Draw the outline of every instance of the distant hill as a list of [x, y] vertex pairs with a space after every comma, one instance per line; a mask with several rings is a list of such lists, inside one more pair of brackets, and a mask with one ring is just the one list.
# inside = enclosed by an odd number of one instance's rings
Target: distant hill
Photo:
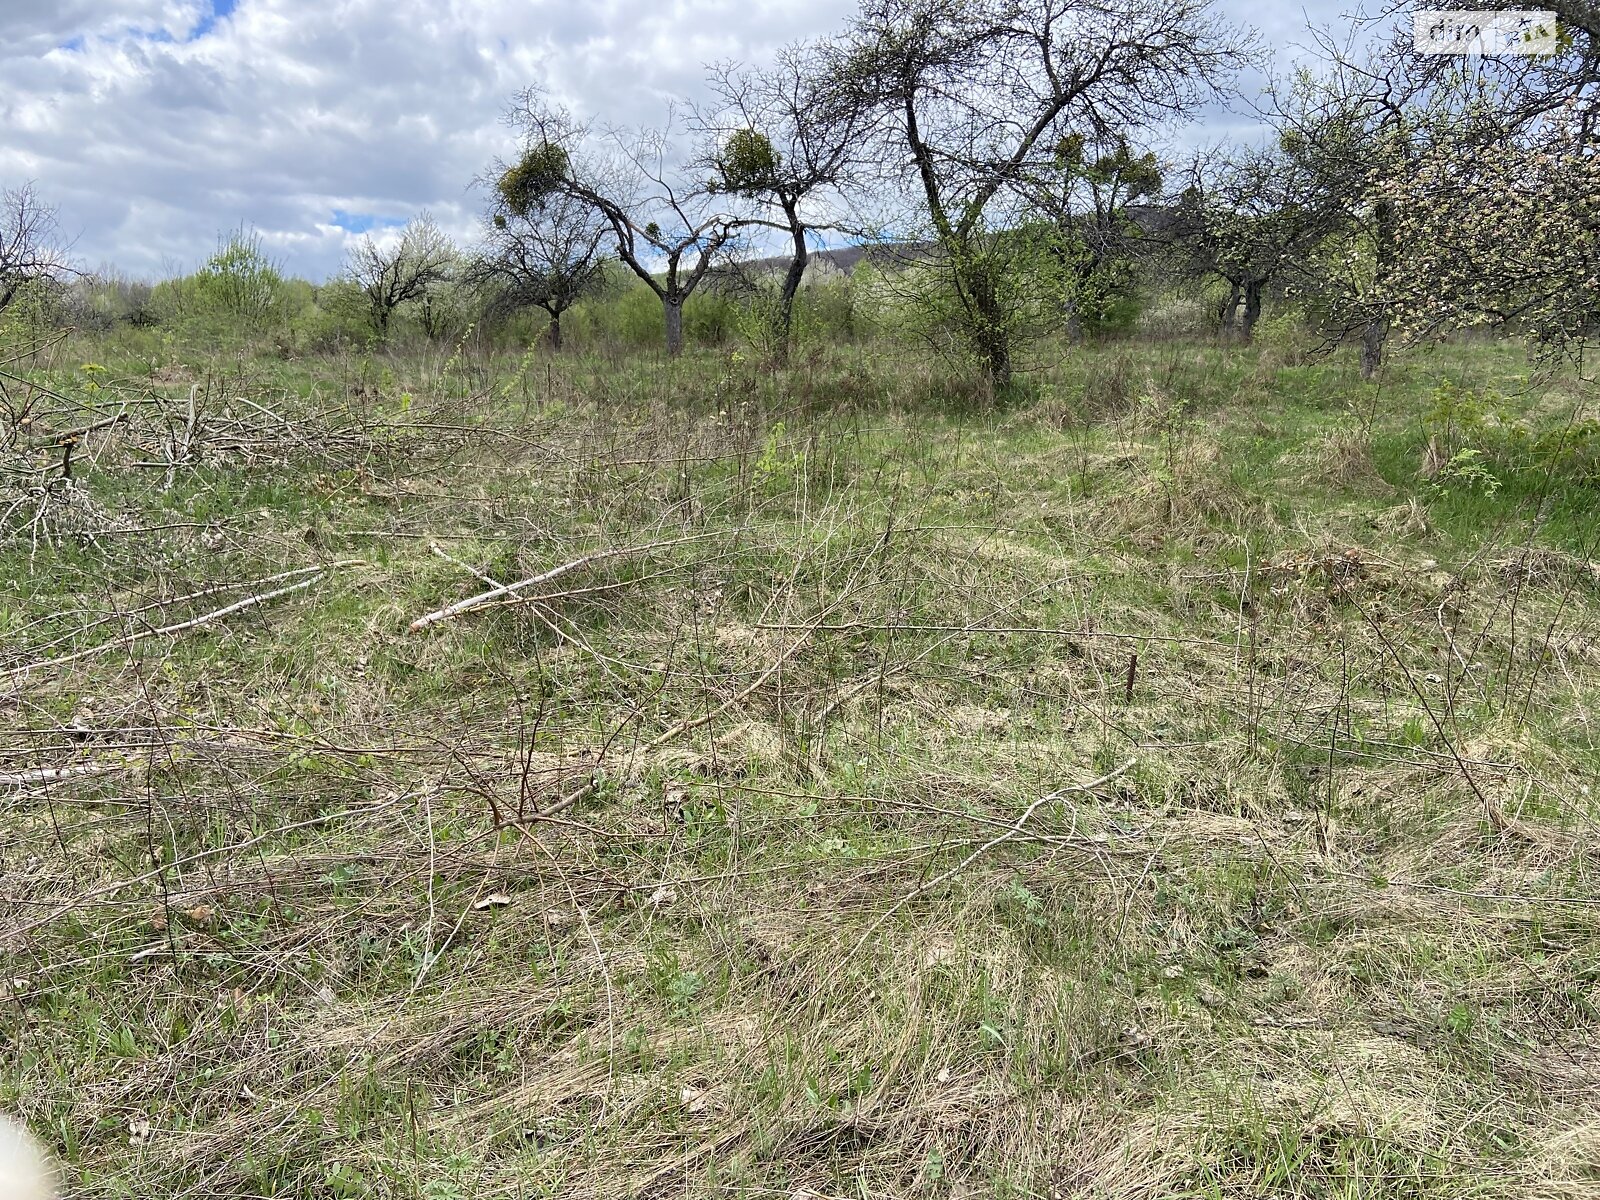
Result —
[[[879, 267], [903, 265], [927, 260], [936, 251], [935, 243], [927, 242], [871, 244], [811, 251], [807, 272], [816, 271], [821, 274], [830, 270], [846, 276], [852, 275], [861, 263], [870, 262]], [[730, 275], [753, 275], [782, 274], [788, 271], [793, 256], [784, 255], [739, 261], [724, 268], [723, 273]]]
[[[808, 275], [826, 276], [830, 271], [850, 277], [861, 263], [868, 262], [880, 268], [909, 265], [928, 261], [937, 252], [937, 244], [930, 241], [868, 244], [812, 251], [808, 266]], [[716, 274], [731, 283], [739, 279], [785, 274], [793, 256], [782, 255], [737, 261], [719, 268]], [[1125, 211], [1144, 234], [1161, 235], [1170, 233], [1178, 221], [1178, 212], [1168, 205], [1129, 205]]]

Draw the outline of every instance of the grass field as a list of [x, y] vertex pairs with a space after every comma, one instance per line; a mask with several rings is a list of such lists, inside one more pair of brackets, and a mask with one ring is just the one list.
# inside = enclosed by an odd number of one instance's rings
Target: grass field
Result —
[[80, 1196], [533, 1197], [1585, 1197], [1600, 1194], [1597, 752], [1600, 439], [1571, 380], [1537, 378], [1512, 345], [1455, 343], [1397, 359], [1377, 385], [1277, 334], [1260, 347], [1111, 343], [1064, 354], [1006, 406], [917, 354], [867, 346], [804, 354], [779, 374], [740, 354], [698, 352], [681, 361], [440, 351], [303, 358], [197, 349], [135, 331], [102, 340], [14, 335], [0, 362], [0, 1102], [57, 1148]]

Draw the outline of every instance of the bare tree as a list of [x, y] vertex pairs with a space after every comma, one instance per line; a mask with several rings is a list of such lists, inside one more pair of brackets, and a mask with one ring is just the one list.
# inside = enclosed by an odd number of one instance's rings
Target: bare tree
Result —
[[558, 350], [563, 346], [561, 315], [603, 283], [605, 262], [602, 246], [610, 231], [610, 224], [585, 200], [563, 193], [552, 193], [542, 202], [517, 212], [498, 194], [485, 223], [484, 243], [468, 271], [469, 281], [490, 293], [491, 304], [505, 312], [536, 306], [549, 316], [547, 336], [551, 348]]
[[452, 278], [459, 256], [448, 237], [427, 213], [422, 213], [407, 224], [396, 242], [385, 245], [367, 235], [350, 250], [347, 262], [346, 272], [366, 296], [373, 324], [380, 336], [386, 337], [394, 314], [402, 305], [426, 299], [430, 292], [445, 284]]
[[588, 205], [606, 221], [618, 258], [656, 295], [663, 305], [666, 347], [671, 356], [680, 353], [683, 344], [682, 317], [685, 302], [749, 221], [711, 204], [711, 190], [696, 175], [675, 144], [676, 114], [670, 112], [663, 130], [608, 128], [598, 132], [550, 102], [541, 90], [529, 88], [518, 95], [506, 119], [523, 137], [523, 154], [517, 162], [504, 167], [496, 187], [511, 212], [526, 215], [558, 193]]
[[1200, 275], [1214, 275], [1229, 284], [1230, 292], [1218, 313], [1224, 334], [1236, 332], [1248, 342], [1261, 313], [1263, 292], [1268, 285], [1301, 265], [1320, 241], [1340, 227], [1340, 200], [1325, 192], [1325, 183], [1301, 156], [1287, 153], [1280, 144], [1237, 147], [1224, 155], [1198, 155], [1189, 167], [1189, 183], [1172, 209], [1173, 221], [1165, 240], [1176, 249], [1189, 270]]
[[1070, 135], [1059, 142], [1049, 168], [1027, 176], [1020, 190], [1031, 212], [1037, 213], [1047, 227], [1042, 244], [1059, 266], [1059, 281], [1070, 335], [1076, 340], [1082, 335], [1085, 323], [1105, 320], [1119, 297], [1127, 295], [1135, 286], [1137, 257], [1147, 242], [1135, 206], [1160, 194], [1162, 171], [1154, 152], [1137, 153], [1121, 134], [1094, 148], [1081, 135]]
[[29, 182], [17, 188], [0, 190], [0, 312], [8, 307], [29, 283], [44, 281], [58, 282], [74, 273], [69, 260], [69, 248], [60, 235], [57, 209], [41, 200], [33, 183]]
[[[839, 194], [849, 186], [855, 154], [868, 113], [827, 104], [825, 62], [817, 47], [801, 45], [782, 49], [771, 66], [756, 71], [728, 63], [712, 67], [708, 78], [716, 103], [695, 112], [694, 123], [709, 142], [702, 159], [713, 172], [715, 187], [756, 205], [754, 223], [785, 232], [793, 246], [773, 315], [774, 343], [779, 360], [786, 358], [791, 338], [794, 302], [809, 262], [809, 240], [814, 231], [837, 226]], [[834, 212], [825, 211], [832, 199]]]
[[1075, 132], [1100, 140], [1165, 119], [1185, 116], [1247, 60], [1247, 39], [1214, 15], [1212, 0], [866, 0], [851, 29], [833, 51], [828, 92], [846, 109], [871, 115], [871, 155], [888, 166], [888, 178], [915, 190], [946, 260], [967, 339], [999, 389], [1011, 381], [1016, 326], [1005, 306], [1005, 262], [983, 252], [985, 228], [1014, 223], [1020, 210], [1019, 181], [1048, 167], [1061, 138]]

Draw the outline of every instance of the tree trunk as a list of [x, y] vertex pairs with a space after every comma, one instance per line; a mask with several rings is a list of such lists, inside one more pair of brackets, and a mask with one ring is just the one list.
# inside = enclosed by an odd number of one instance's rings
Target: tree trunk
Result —
[[1360, 361], [1360, 375], [1363, 380], [1370, 380], [1374, 378], [1381, 364], [1388, 323], [1386, 318], [1378, 317], [1369, 322], [1363, 332]]
[[978, 301], [980, 327], [976, 331], [979, 351], [986, 367], [993, 390], [998, 395], [1010, 388], [1013, 378], [1010, 338], [1003, 324], [1000, 306], [991, 293]]
[[1066, 332], [1069, 342], [1074, 345], [1080, 345], [1084, 340], [1084, 328], [1077, 297], [1072, 295], [1066, 301], [1064, 307]]
[[1388, 310], [1386, 304], [1395, 234], [1395, 219], [1392, 204], [1387, 200], [1379, 200], [1374, 207], [1374, 268], [1373, 289], [1377, 302], [1374, 313], [1363, 332], [1360, 365], [1361, 379], [1372, 380], [1381, 366], [1383, 350], [1389, 327]]
[[675, 357], [681, 352], [683, 343], [682, 320], [683, 299], [680, 297], [663, 299], [665, 318], [665, 333], [666, 345], [669, 356]]
[[791, 341], [794, 302], [808, 265], [809, 255], [804, 225], [800, 222], [796, 206], [786, 202], [784, 209], [793, 236], [794, 252], [784, 280], [774, 321], [775, 343], [774, 350], [777, 363], [781, 365], [787, 362]]
[[1011, 338], [992, 263], [969, 257], [958, 269], [957, 286], [965, 292], [968, 303], [965, 318], [971, 343], [986, 367], [993, 389], [997, 395], [1009, 389], [1012, 382]]
[[988, 351], [988, 371], [994, 391], [999, 394], [1009, 391], [1013, 381], [1013, 371], [1009, 340], [1003, 336], [995, 339]]
[[1223, 303], [1219, 310], [1219, 323], [1220, 329], [1225, 338], [1230, 336], [1234, 331], [1236, 315], [1238, 311], [1241, 299], [1241, 287], [1239, 283], [1230, 280], [1230, 292], [1228, 297]]
[[1252, 339], [1254, 329], [1260, 317], [1262, 302], [1263, 281], [1252, 279], [1246, 281], [1244, 287], [1244, 307], [1240, 333], [1243, 341], [1248, 342]]
[[1003, 321], [1004, 316], [997, 298], [990, 289], [979, 289], [973, 297], [976, 319], [973, 331], [975, 346], [984, 363], [995, 393], [1002, 393], [1010, 387], [1013, 377], [1010, 338]]
[[562, 350], [563, 341], [561, 325], [561, 313], [557, 311], [550, 311], [547, 332], [547, 342], [550, 349], [554, 351]]

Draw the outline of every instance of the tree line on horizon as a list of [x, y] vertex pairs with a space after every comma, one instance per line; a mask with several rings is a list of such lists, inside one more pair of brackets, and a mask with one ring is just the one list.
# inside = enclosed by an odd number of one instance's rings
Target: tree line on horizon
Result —
[[[1316, 63], [1268, 86], [1259, 109], [1269, 135], [1164, 161], [1153, 148], [1261, 60], [1254, 36], [1221, 18], [1215, 0], [865, 0], [843, 30], [782, 49], [769, 64], [710, 66], [703, 97], [667, 106], [657, 127], [625, 127], [575, 115], [534, 86], [512, 97], [505, 116], [515, 144], [474, 181], [484, 202], [478, 243], [463, 251], [424, 213], [387, 238], [363, 237], [317, 302], [357, 318], [372, 339], [387, 340], [401, 315], [430, 337], [450, 329], [466, 296], [490, 320], [540, 311], [549, 344], [561, 347], [564, 315], [627, 279], [659, 307], [659, 332], [669, 355], [683, 349], [685, 305], [705, 289], [738, 296], [747, 326], [779, 362], [793, 343], [796, 303], [818, 248], [830, 241], [920, 248], [880, 275], [921, 334], [981, 369], [997, 391], [1010, 387], [1035, 339], [1113, 326], [1149, 276], [1215, 290], [1214, 327], [1248, 340], [1270, 294], [1292, 305], [1328, 344], [1358, 342], [1363, 376], [1375, 374], [1393, 334], [1411, 340], [1469, 325], [1509, 327], [1547, 348], [1580, 345], [1595, 322], [1600, 268], [1600, 175], [1594, 96], [1600, 77], [1600, 15], [1587, 0], [1561, 0], [1557, 54], [1472, 60], [1416, 54], [1405, 21], [1358, 57], [1318, 34]], [[132, 320], [200, 307], [259, 323], [290, 287], [255, 236], [239, 232], [194, 274], [129, 293]], [[34, 284], [72, 276], [51, 209], [30, 184], [0, 194], [0, 310]], [[751, 271], [749, 260], [777, 244], [786, 252]]]

